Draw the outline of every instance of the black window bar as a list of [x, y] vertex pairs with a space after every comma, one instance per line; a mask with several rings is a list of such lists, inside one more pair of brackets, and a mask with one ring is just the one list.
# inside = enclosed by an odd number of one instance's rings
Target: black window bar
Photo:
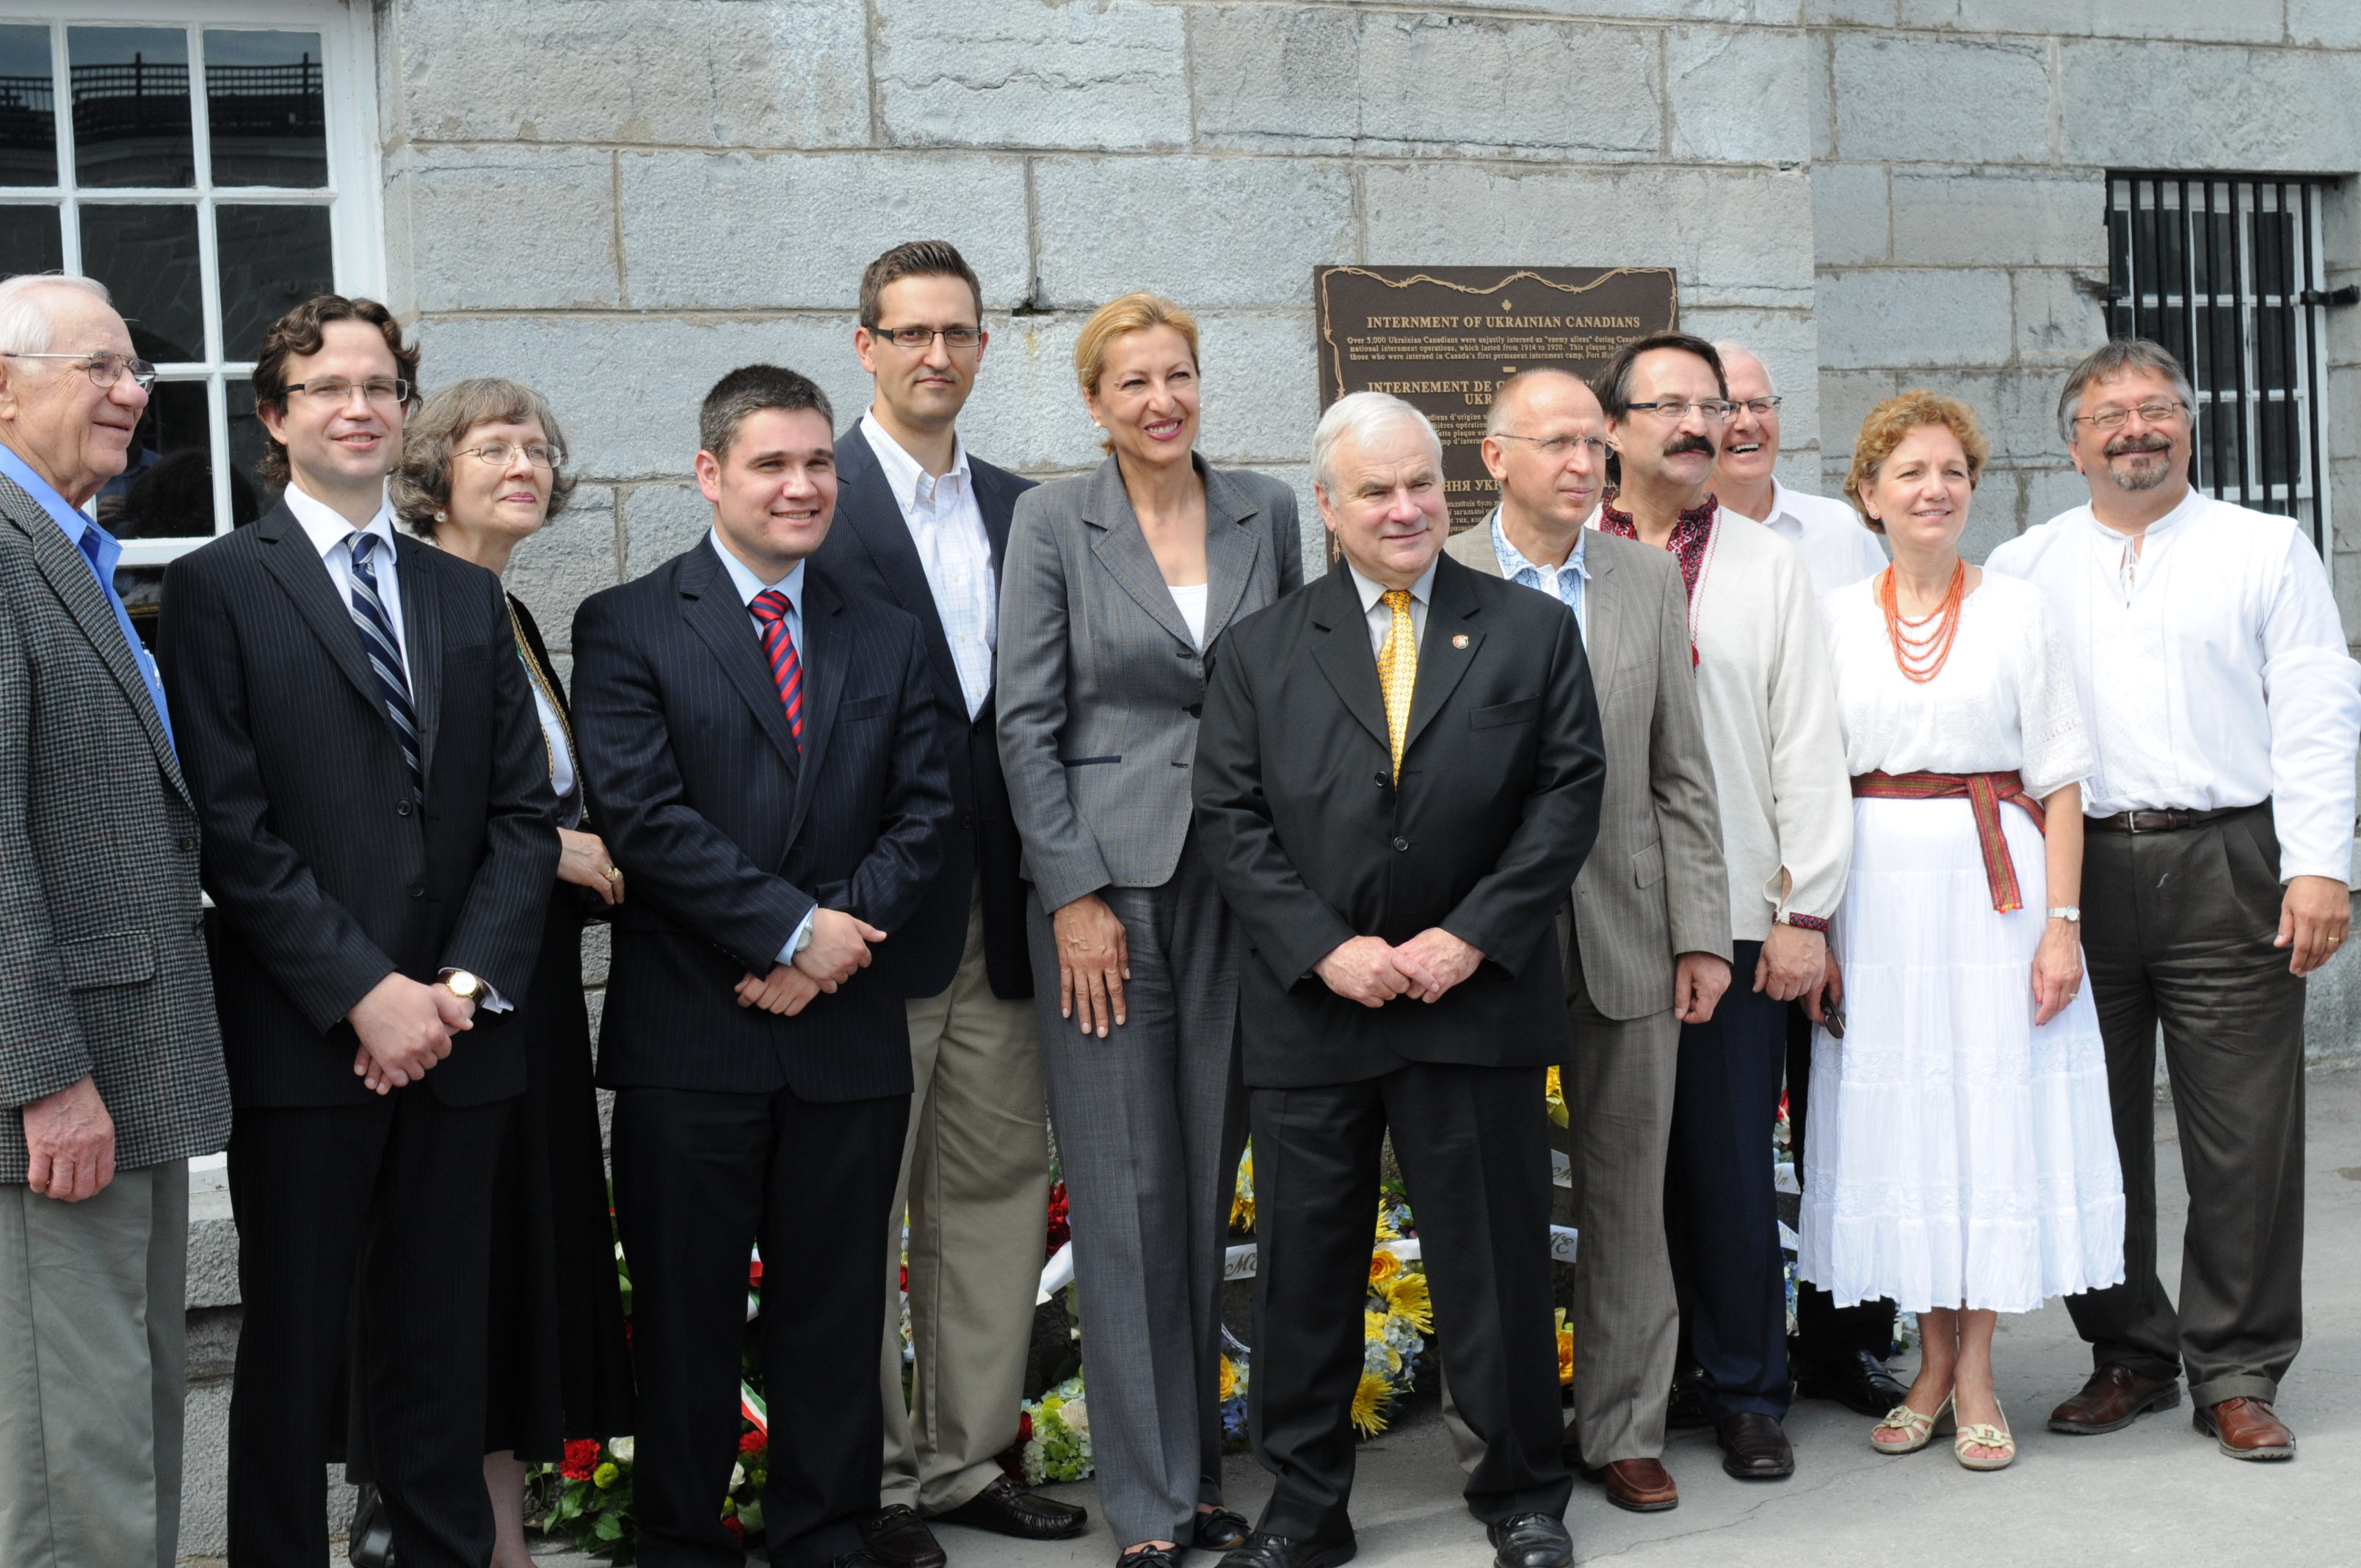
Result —
[[2323, 554], [2328, 536], [2327, 441], [2323, 428], [2327, 375], [2326, 306], [2351, 302], [2348, 289], [2329, 293], [2322, 244], [2323, 196], [2332, 180], [2118, 172], [2107, 177], [2109, 251], [2108, 328], [2112, 337], [2143, 337], [2161, 343], [2181, 359], [2197, 395], [2191, 481], [2217, 499], [2299, 520]]

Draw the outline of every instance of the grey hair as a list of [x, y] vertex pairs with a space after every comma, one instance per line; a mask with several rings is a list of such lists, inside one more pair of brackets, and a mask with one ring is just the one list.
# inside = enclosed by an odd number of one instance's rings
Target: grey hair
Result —
[[2112, 340], [2089, 354], [2069, 373], [2057, 407], [2058, 426], [2063, 442], [2070, 451], [2075, 442], [2075, 423], [2086, 389], [2094, 381], [2106, 380], [2129, 372], [2151, 372], [2165, 376], [2193, 419], [2196, 404], [2194, 390], [2180, 361], [2168, 348], [2149, 339], [2127, 338]]
[[36, 354], [49, 352], [54, 341], [54, 321], [35, 297], [43, 291], [60, 288], [81, 291], [103, 303], [111, 303], [111, 296], [104, 284], [85, 276], [57, 272], [18, 274], [0, 282], [0, 354]]
[[475, 378], [439, 390], [407, 422], [403, 433], [402, 461], [390, 477], [390, 495], [398, 518], [415, 533], [431, 540], [450, 498], [451, 468], [460, 442], [475, 428], [485, 423], [539, 423], [553, 452], [554, 464], [544, 524], [564, 512], [577, 480], [565, 470], [567, 449], [565, 435], [544, 395], [520, 381], [500, 378]]
[[1777, 395], [1775, 378], [1767, 360], [1747, 345], [1735, 340], [1719, 340], [1712, 345], [1726, 363], [1734, 356], [1742, 356], [1751, 360], [1762, 368], [1771, 395]]
[[1557, 377], [1571, 380], [1587, 389], [1588, 384], [1578, 372], [1567, 367], [1544, 365], [1528, 367], [1508, 377], [1496, 386], [1486, 421], [1485, 434], [1487, 439], [1502, 433], [1506, 422], [1505, 410], [1510, 400], [1511, 393], [1533, 380], [1545, 377]]
[[1316, 425], [1311, 447], [1311, 463], [1315, 482], [1324, 489], [1334, 490], [1333, 463], [1337, 446], [1348, 438], [1357, 439], [1384, 425], [1413, 424], [1425, 437], [1434, 454], [1439, 471], [1443, 459], [1443, 445], [1433, 425], [1421, 411], [1397, 396], [1378, 391], [1361, 391], [1346, 395], [1329, 406]]

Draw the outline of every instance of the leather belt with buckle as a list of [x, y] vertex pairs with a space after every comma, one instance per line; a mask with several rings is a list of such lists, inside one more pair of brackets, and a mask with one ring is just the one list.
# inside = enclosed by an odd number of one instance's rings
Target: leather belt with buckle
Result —
[[2094, 830], [2133, 834], [2180, 830], [2221, 821], [2263, 808], [2270, 803], [2267, 800], [2255, 805], [2207, 810], [2165, 809], [2127, 811], [2103, 817], [2086, 817], [2085, 828]]

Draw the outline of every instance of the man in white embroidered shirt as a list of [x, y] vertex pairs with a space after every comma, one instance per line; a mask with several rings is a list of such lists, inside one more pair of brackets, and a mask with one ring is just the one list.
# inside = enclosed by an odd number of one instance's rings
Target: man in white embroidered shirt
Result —
[[1002, 1475], [994, 1457], [1015, 1441], [1030, 1340], [1049, 1179], [1046, 1115], [1016, 836], [997, 749], [994, 672], [999, 568], [1016, 499], [1032, 483], [972, 455], [955, 427], [987, 349], [979, 280], [948, 241], [917, 239], [886, 250], [863, 273], [854, 347], [875, 384], [872, 405], [836, 444], [840, 490], [835, 523], [816, 557], [844, 592], [896, 606], [918, 620], [928, 650], [936, 737], [948, 766], [956, 812], [944, 835], [943, 868], [915, 914], [876, 958], [877, 975], [906, 999], [915, 1086], [886, 1252], [894, 1273], [906, 1253], [915, 1375], [906, 1405], [896, 1280], [888, 1280], [880, 1376], [885, 1434], [882, 1497], [862, 1530], [866, 1551], [888, 1568], [939, 1568], [948, 1559], [926, 1521], [932, 1517], [1025, 1539], [1060, 1539], [1085, 1528], [1084, 1509], [1025, 1492]]
[[[2159, 345], [2125, 339], [2094, 351], [2067, 378], [2059, 424], [2092, 499], [1994, 551], [1987, 569], [2032, 580], [2054, 605], [2100, 761], [2086, 791], [2085, 948], [2107, 1050], [2126, 1201], [2125, 1283], [2068, 1300], [2096, 1367], [2082, 1391], [2051, 1414], [2054, 1431], [2109, 1432], [2179, 1402], [2176, 1375], [2186, 1372], [2198, 1428], [2235, 1459], [2291, 1458], [2295, 1439], [2271, 1407], [2301, 1339], [2303, 982], [2346, 939], [2361, 684], [2322, 564], [2299, 523], [2212, 499], [2189, 485], [2194, 398], [2180, 363]], [[2153, 1142], [2155, 1037], [2161, 1023], [2191, 1200], [2178, 1312], [2158, 1278]]]

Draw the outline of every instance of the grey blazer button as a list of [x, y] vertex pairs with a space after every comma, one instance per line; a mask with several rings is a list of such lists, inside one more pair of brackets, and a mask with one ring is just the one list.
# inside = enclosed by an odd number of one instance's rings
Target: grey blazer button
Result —
[[414, 899], [422, 899], [425, 894], [423, 884], [413, 884], [408, 889], [409, 896]]
[[398, 816], [407, 817], [412, 814], [413, 806], [413, 802], [407, 798], [396, 802], [395, 808]]
[[1407, 851], [1411, 847], [1410, 842], [1407, 839], [1397, 837], [1393, 841], [1393, 848], [1398, 851]]

